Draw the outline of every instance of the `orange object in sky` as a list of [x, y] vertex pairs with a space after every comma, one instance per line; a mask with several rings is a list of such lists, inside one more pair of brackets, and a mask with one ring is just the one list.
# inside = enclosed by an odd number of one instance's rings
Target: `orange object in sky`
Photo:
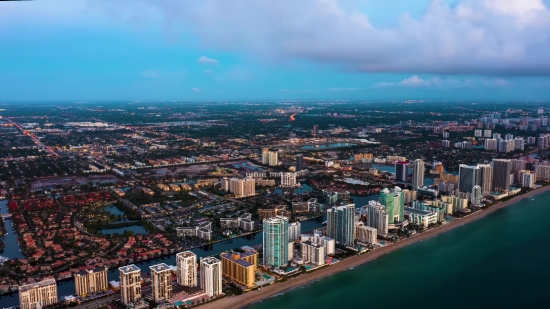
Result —
[[294, 121], [295, 120], [294, 116], [297, 114], [292, 114], [291, 116], [290, 114], [289, 121]]

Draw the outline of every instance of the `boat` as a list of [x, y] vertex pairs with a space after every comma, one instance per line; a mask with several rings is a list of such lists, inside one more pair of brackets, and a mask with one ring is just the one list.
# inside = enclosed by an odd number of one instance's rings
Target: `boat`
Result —
[[325, 222], [322, 222], [322, 225], [327, 225], [327, 221], [323, 221]]

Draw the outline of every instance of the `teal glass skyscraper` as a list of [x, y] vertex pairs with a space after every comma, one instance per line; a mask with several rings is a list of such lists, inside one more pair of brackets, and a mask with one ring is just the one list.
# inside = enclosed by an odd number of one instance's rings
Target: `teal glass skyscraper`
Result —
[[263, 220], [263, 262], [264, 266], [276, 268], [287, 265], [289, 261], [288, 258], [288, 245], [289, 241], [288, 228], [289, 225], [288, 218], [283, 216], [277, 216]]
[[379, 201], [385, 208], [388, 215], [388, 219], [390, 226], [396, 222], [402, 222], [404, 219], [404, 198], [403, 193], [399, 187], [396, 187], [390, 191], [390, 190], [386, 188], [381, 191], [379, 197]]
[[327, 225], [326, 234], [327, 236], [336, 240], [336, 242], [347, 246], [354, 246], [354, 234], [355, 204], [347, 204], [349, 205], [334, 207], [327, 210]]

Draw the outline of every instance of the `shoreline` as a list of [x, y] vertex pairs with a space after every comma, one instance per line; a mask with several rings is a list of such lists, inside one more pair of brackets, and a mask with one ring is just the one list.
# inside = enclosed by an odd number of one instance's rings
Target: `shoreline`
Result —
[[546, 186], [515, 197], [509, 200], [495, 204], [489, 208], [480, 210], [472, 214], [443, 225], [418, 234], [412, 237], [389, 245], [359, 256], [354, 256], [347, 259], [343, 260], [336, 264], [311, 273], [288, 279], [288, 281], [275, 283], [268, 286], [263, 286], [261, 292], [253, 291], [245, 293], [241, 295], [214, 301], [200, 306], [200, 308], [211, 309], [235, 309], [244, 308], [278, 294], [287, 292], [315, 281], [335, 274], [367, 263], [387, 254], [417, 242], [431, 238], [482, 218], [501, 209], [505, 208], [522, 200], [528, 198], [550, 191], [550, 186]]

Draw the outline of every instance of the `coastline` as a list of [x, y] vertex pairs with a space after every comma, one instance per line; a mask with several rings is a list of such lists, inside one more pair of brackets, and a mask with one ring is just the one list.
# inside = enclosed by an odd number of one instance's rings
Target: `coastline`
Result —
[[516, 203], [525, 198], [529, 198], [550, 191], [550, 186], [546, 186], [515, 197], [509, 200], [495, 204], [489, 208], [478, 211], [472, 214], [444, 225], [437, 227], [416, 235], [412, 237], [375, 250], [371, 252], [343, 260], [336, 264], [311, 273], [288, 279], [288, 281], [276, 283], [263, 287], [261, 292], [248, 292], [241, 295], [214, 301], [200, 306], [200, 308], [211, 309], [236, 309], [246, 307], [263, 300], [299, 287], [309, 283], [369, 262], [394, 251], [407, 246], [430, 238], [475, 221], [488, 215], [498, 210], [509, 206]]

